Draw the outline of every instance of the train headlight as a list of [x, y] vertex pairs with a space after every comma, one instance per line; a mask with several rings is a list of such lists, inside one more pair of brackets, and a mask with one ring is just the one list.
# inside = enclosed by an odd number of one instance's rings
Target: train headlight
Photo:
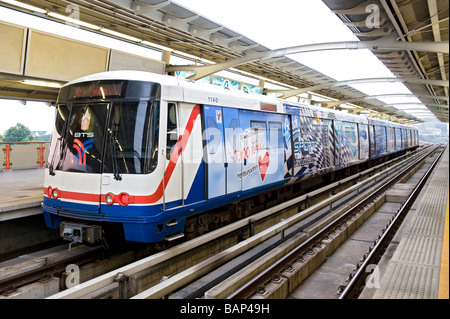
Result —
[[114, 195], [112, 193], [108, 193], [105, 198], [106, 202], [108, 205], [112, 205], [114, 202]]
[[56, 188], [54, 188], [51, 192], [53, 198], [57, 199], [59, 196], [59, 190]]

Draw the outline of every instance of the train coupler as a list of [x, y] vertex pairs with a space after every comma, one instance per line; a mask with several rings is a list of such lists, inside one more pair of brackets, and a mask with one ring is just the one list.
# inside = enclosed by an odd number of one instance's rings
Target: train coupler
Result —
[[94, 244], [102, 240], [102, 230], [101, 226], [97, 225], [90, 225], [82, 224], [67, 222], [61, 222], [60, 227], [60, 236], [65, 240], [71, 241], [69, 247], [69, 251], [72, 244], [77, 243], [81, 243]]

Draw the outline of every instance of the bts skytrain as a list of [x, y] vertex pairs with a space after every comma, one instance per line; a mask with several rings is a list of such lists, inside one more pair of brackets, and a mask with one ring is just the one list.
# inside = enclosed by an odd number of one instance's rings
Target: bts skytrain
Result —
[[183, 237], [188, 226], [186, 220], [203, 212], [310, 178], [418, 147], [418, 131], [413, 127], [342, 113], [328, 109], [290, 102], [272, 97], [228, 90], [221, 87], [184, 80], [169, 76], [136, 71], [114, 71], [90, 75], [70, 82], [62, 87], [58, 96], [56, 116], [45, 175], [43, 210], [46, 225], [51, 228], [60, 227], [62, 236], [72, 241], [94, 243], [106, 236], [122, 236], [128, 241], [151, 243]]

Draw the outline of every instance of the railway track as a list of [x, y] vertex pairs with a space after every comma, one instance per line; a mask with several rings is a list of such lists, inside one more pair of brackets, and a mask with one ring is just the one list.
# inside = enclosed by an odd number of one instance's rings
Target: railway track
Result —
[[63, 245], [32, 254], [28, 254], [12, 260], [8, 262], [0, 263], [0, 295], [5, 297], [12, 296], [17, 293], [20, 288], [36, 282], [44, 283], [51, 280], [55, 276], [61, 277], [66, 270], [67, 266], [71, 264], [75, 264], [80, 266], [89, 263], [98, 259], [103, 250], [99, 247], [81, 247], [71, 252], [67, 252], [67, 245]]
[[113, 251], [105, 250], [103, 246], [94, 246], [78, 245], [68, 250], [68, 244], [60, 244], [50, 248], [33, 252], [0, 263], [0, 299], [7, 298], [44, 298], [61, 290], [72, 287], [82, 282], [139, 259], [152, 253], [154, 247], [146, 246], [131, 247], [127, 245]]
[[[396, 171], [405, 166], [405, 162], [418, 162], [417, 155], [423, 160], [428, 156], [429, 149], [420, 151], [413, 159], [409, 153], [403, 157], [405, 161], [386, 163], [313, 192], [285, 202], [244, 219], [147, 257], [99, 276], [49, 297], [53, 299], [66, 298], [183, 298], [225, 298], [233, 294], [238, 287], [247, 285], [253, 275], [244, 276], [235, 285], [231, 285], [230, 277], [248, 270], [252, 263], [266, 257], [268, 253], [276, 255], [270, 260], [276, 260], [285, 255], [287, 250], [306, 242], [313, 243], [313, 246], [305, 250], [304, 259], [317, 254], [315, 250], [324, 248], [307, 237], [313, 235], [303, 231], [314, 224], [321, 224], [320, 219], [331, 214], [337, 216], [354, 204], [351, 200], [359, 193], [361, 197], [376, 183], [385, 178], [389, 172]], [[226, 292], [214, 296], [207, 293], [221, 285], [223, 278], [232, 287], [225, 288]], [[350, 183], [354, 185], [338, 192], [344, 183]], [[270, 265], [260, 265], [256, 272], [260, 272]], [[320, 201], [314, 204], [314, 197], [320, 197]], [[383, 171], [374, 173], [383, 166], [387, 169]]]
[[[313, 272], [309, 269], [305, 270], [308, 266], [314, 269], [336, 250], [339, 245], [354, 231], [354, 224], [361, 222], [365, 214], [374, 210], [388, 189], [400, 181], [417, 163], [413, 163], [404, 168], [392, 178], [378, 186], [368, 194], [364, 194], [361, 201], [345, 211], [342, 215], [314, 234], [306, 241], [255, 277], [239, 289], [226, 298], [233, 299], [286, 298], [300, 282]], [[366, 270], [368, 265], [373, 264], [375, 259], [380, 257], [381, 248], [386, 246], [398, 227], [400, 222], [417, 195], [428, 175], [433, 170], [433, 164], [417, 187], [390, 223], [383, 228], [379, 237], [369, 249], [361, 262], [356, 265], [354, 273], [349, 274], [349, 284], [344, 287], [339, 287], [338, 294], [340, 298], [355, 298], [361, 290], [361, 286], [365, 284], [365, 279], [368, 274]], [[429, 155], [425, 155], [418, 162], [424, 159]], [[440, 155], [435, 162], [439, 159]]]
[[446, 149], [444, 148], [430, 166], [396, 214], [389, 224], [384, 228], [377, 241], [374, 241], [367, 252], [356, 266], [354, 271], [349, 276], [347, 285], [339, 287], [338, 293], [339, 295], [339, 299], [346, 299], [357, 298], [362, 291], [369, 275], [369, 274], [366, 270], [369, 265], [374, 264], [378, 262], [408, 213], [430, 175], [444, 153]]

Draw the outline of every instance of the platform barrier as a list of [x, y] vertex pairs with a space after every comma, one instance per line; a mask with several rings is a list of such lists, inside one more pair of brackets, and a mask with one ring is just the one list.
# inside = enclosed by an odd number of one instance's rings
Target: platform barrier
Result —
[[48, 156], [49, 150], [49, 142], [11, 142], [13, 143], [0, 142], [0, 162], [2, 165], [0, 171], [7, 171], [11, 169], [35, 168], [43, 167]]

